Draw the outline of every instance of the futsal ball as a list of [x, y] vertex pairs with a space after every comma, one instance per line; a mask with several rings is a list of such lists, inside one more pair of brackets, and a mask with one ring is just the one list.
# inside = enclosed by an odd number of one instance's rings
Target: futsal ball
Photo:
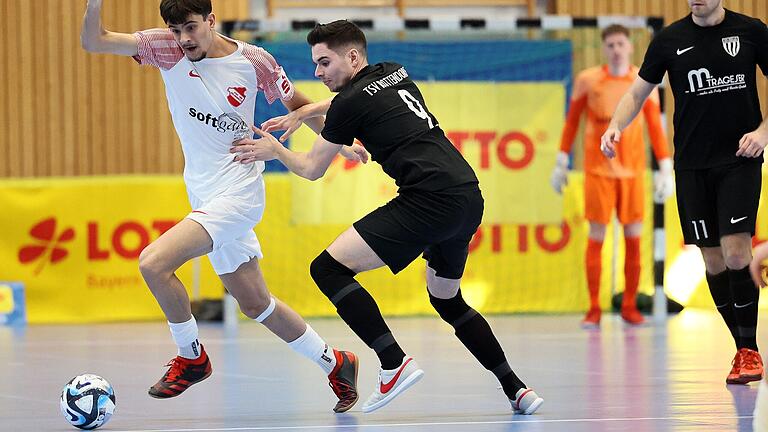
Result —
[[66, 420], [75, 427], [88, 430], [97, 428], [107, 423], [113, 414], [115, 407], [115, 396], [112, 386], [103, 378], [97, 375], [89, 374], [84, 374], [75, 377], [65, 385], [60, 398], [60, 408]]

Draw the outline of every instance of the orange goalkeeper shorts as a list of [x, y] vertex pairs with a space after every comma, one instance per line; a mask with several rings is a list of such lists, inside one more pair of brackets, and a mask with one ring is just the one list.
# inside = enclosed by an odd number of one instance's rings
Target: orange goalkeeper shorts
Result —
[[644, 176], [640, 175], [624, 178], [615, 178], [596, 175], [586, 173], [585, 178], [584, 190], [585, 194], [585, 216], [588, 221], [607, 225], [615, 208], [619, 222], [623, 225], [639, 222], [643, 219], [645, 203], [644, 198]]

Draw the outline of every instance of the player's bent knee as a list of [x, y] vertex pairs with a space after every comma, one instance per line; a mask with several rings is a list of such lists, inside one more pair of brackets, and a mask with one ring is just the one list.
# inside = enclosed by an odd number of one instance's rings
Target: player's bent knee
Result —
[[320, 290], [335, 304], [353, 289], [359, 286], [354, 279], [355, 273], [345, 266], [337, 261], [325, 250], [313, 260], [310, 266], [310, 274]]
[[725, 257], [725, 264], [728, 269], [735, 270], [740, 270], [746, 267], [750, 264], [751, 257], [747, 255], [734, 254], [729, 256]]
[[442, 299], [449, 299], [456, 296], [460, 288], [461, 277], [451, 278], [437, 275], [437, 272], [429, 263], [426, 268], [426, 272], [427, 288], [430, 295]]
[[702, 256], [703, 257], [707, 272], [711, 274], [718, 274], [726, 270], [726, 265], [725, 260], [719, 248], [701, 248]]
[[443, 279], [439, 280], [432, 278], [428, 278], [428, 282], [427, 287], [430, 295], [440, 299], [450, 299], [456, 297], [460, 288], [460, 280]]
[[151, 245], [143, 249], [139, 257], [139, 269], [144, 278], [154, 279], [160, 277], [165, 273], [169, 273], [165, 269], [165, 267], [162, 262], [158, 257]]
[[459, 327], [477, 314], [477, 312], [468, 305], [463, 298], [459, 289], [454, 297], [447, 299], [438, 298], [430, 294], [430, 302], [443, 320], [450, 324], [455, 328]]
[[270, 296], [269, 298], [264, 301], [255, 302], [249, 305], [240, 304], [242, 313], [260, 323], [267, 319], [275, 310], [276, 306], [276, 302], [274, 298]]

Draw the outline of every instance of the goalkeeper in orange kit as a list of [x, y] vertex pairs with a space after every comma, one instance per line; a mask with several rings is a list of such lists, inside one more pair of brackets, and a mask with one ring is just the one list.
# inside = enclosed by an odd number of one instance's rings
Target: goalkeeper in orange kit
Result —
[[[601, 312], [598, 299], [601, 273], [601, 252], [607, 225], [615, 208], [619, 222], [623, 225], [625, 241], [625, 290], [622, 301], [621, 316], [628, 323], [638, 325], [645, 321], [635, 305], [640, 273], [640, 238], [644, 208], [644, 175], [646, 160], [641, 120], [633, 121], [622, 134], [618, 155], [613, 159], [606, 159], [600, 151], [600, 137], [607, 127], [618, 103], [637, 76], [638, 68], [629, 62], [633, 49], [628, 29], [619, 25], [611, 25], [602, 31], [603, 51], [608, 60], [607, 64], [586, 69], [577, 76], [555, 166], [551, 179], [552, 186], [559, 194], [567, 181], [569, 155], [583, 111], [587, 116], [584, 140], [584, 162], [585, 216], [589, 223], [589, 232], [585, 263], [590, 300], [590, 308], [581, 324], [585, 327], [599, 327]], [[673, 192], [672, 166], [666, 138], [662, 127], [658, 93], [654, 91], [643, 106], [643, 112], [648, 128], [654, 154], [661, 169], [654, 179], [654, 198], [658, 203], [666, 200]]]

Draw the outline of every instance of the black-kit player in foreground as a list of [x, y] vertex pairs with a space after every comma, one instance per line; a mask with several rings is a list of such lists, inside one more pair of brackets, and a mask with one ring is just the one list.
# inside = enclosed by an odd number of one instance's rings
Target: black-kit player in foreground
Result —
[[665, 28], [655, 36], [649, 46], [638, 78], [619, 104], [609, 127], [601, 139], [601, 147], [605, 156], [612, 157], [621, 132], [636, 115], [646, 97], [667, 73], [675, 101], [674, 122], [675, 167], [678, 209], [685, 243], [699, 246], [705, 262], [707, 282], [714, 302], [730, 331], [737, 349], [726, 383], [742, 384], [761, 379], [764, 367], [756, 342], [759, 290], [750, 278], [751, 238], [754, 234], [761, 183], [762, 152], [768, 143], [768, 123], [761, 115], [756, 84], [756, 66], [768, 75], [768, 27], [759, 20], [723, 8], [722, 0], [688, 0], [691, 14]]
[[247, 163], [258, 160], [278, 159], [297, 175], [313, 180], [323, 175], [339, 149], [358, 138], [399, 188], [398, 196], [353, 224], [311, 263], [310, 273], [317, 285], [335, 306], [339, 315], [362, 340], [376, 352], [381, 362], [378, 386], [362, 407], [365, 413], [382, 407], [421, 378], [423, 372], [398, 344], [384, 320], [374, 299], [355, 279], [355, 274], [385, 266], [397, 273], [422, 254], [427, 262], [426, 276], [429, 299], [441, 318], [453, 326], [457, 337], [486, 369], [495, 374], [516, 413], [533, 414], [543, 401], [515, 375], [487, 321], [464, 301], [459, 287], [468, 254], [468, 246], [483, 217], [483, 199], [473, 170], [440, 129], [437, 120], [429, 111], [419, 90], [401, 65], [390, 63], [368, 65], [366, 58], [366, 40], [362, 31], [352, 23], [342, 20], [315, 27], [307, 36], [316, 66], [316, 74], [331, 91], [338, 93], [333, 99], [308, 105], [300, 112], [269, 120], [261, 126], [266, 130], [287, 130], [282, 139], [307, 119], [326, 115], [324, 128], [308, 153], [297, 153], [286, 149], [270, 134], [256, 129], [262, 139], [241, 141], [230, 151], [237, 153], [236, 160]]

